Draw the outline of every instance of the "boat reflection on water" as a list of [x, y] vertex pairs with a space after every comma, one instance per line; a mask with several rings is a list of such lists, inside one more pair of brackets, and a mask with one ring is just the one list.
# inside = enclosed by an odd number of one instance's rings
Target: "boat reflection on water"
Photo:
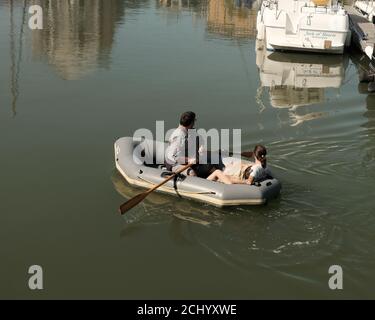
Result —
[[347, 56], [335, 55], [325, 55], [276, 52], [267, 51], [262, 41], [256, 41], [256, 62], [259, 70], [260, 84], [261, 88], [268, 88], [269, 92], [271, 106], [275, 108], [289, 108], [290, 126], [297, 126], [305, 122], [326, 116], [328, 112], [316, 112], [302, 113], [297, 111], [298, 107], [319, 104], [325, 102], [325, 90], [328, 88], [340, 88], [344, 81], [345, 77], [345, 73], [349, 60]]
[[[221, 209], [191, 201], [159, 193], [152, 193], [137, 207], [128, 212], [123, 216], [126, 223], [124, 231], [126, 234], [126, 229], [132, 228], [136, 225], [145, 225], [165, 223], [169, 223], [176, 219], [182, 221], [186, 221], [206, 227], [214, 225], [221, 225], [225, 209]], [[114, 169], [111, 178], [112, 182], [117, 192], [123, 196], [125, 201], [135, 196], [140, 193], [146, 190], [137, 188], [128, 184], [122, 176]]]

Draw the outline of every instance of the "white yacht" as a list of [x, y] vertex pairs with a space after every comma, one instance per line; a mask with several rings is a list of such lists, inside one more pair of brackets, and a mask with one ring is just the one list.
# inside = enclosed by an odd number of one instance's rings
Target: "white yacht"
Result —
[[338, 2], [333, 3], [333, 0], [264, 0], [257, 16], [257, 40], [265, 40], [267, 50], [291, 50], [336, 53], [343, 53], [345, 45], [349, 45], [351, 36], [350, 34], [348, 14]]
[[343, 85], [345, 77], [345, 72], [349, 62], [347, 55], [340, 55], [324, 56], [312, 54], [272, 52], [266, 50], [263, 41], [256, 41], [256, 63], [259, 69], [260, 85], [259, 93], [264, 88], [268, 89], [271, 106], [275, 108], [284, 108], [289, 110], [289, 118], [292, 126], [296, 126], [304, 122], [316, 119], [326, 114], [321, 112], [304, 113], [303, 110], [297, 112], [300, 107], [319, 104], [325, 101], [325, 90], [328, 88], [339, 88]]
[[375, 13], [375, 4], [373, 0], [369, 0], [365, 1], [355, 1], [354, 6], [358, 10], [366, 17], [369, 21], [374, 23], [375, 21], [374, 17]]

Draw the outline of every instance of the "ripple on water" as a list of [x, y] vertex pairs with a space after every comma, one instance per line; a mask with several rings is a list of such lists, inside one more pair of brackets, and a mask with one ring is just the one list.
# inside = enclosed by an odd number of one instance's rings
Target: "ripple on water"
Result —
[[283, 219], [275, 218], [276, 214], [267, 217], [263, 215], [254, 216], [224, 217], [219, 228], [205, 228], [189, 224], [190, 237], [223, 261], [235, 268], [250, 272], [255, 265], [264, 266], [275, 269], [297, 265], [307, 265], [332, 255], [342, 246], [342, 235], [341, 228], [327, 223], [320, 217], [306, 216], [298, 210], [291, 209]]
[[277, 170], [281, 168], [282, 172], [287, 172], [290, 177], [296, 176], [298, 174], [304, 174], [305, 180], [309, 182], [309, 176], [319, 176], [328, 179], [332, 178], [342, 180], [350, 180], [354, 175], [357, 181], [367, 179], [369, 174], [368, 170], [363, 170], [362, 166], [358, 165], [358, 160], [362, 159], [363, 165], [368, 166], [373, 166], [372, 160], [374, 156], [374, 147], [358, 148], [358, 140], [348, 139], [341, 139], [340, 142], [329, 139], [321, 138], [316, 138], [309, 141], [290, 141], [286, 143], [280, 142], [269, 143], [269, 147], [272, 153], [270, 156], [270, 165]]

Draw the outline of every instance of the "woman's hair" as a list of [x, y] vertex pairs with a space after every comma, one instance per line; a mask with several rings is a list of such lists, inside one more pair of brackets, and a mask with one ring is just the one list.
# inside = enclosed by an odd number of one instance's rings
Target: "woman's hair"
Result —
[[254, 157], [261, 162], [263, 168], [267, 167], [266, 166], [266, 159], [267, 151], [265, 147], [261, 145], [256, 145], [254, 149]]
[[252, 172], [251, 168], [252, 170], [252, 165], [249, 165], [246, 169], [243, 174], [243, 179], [245, 180], [249, 179], [250, 175], [251, 171]]

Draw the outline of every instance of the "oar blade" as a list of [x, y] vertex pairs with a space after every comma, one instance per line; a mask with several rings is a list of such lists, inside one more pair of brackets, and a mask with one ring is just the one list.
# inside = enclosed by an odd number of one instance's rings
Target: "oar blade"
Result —
[[132, 198], [120, 206], [119, 211], [121, 214], [122, 215], [137, 205], [147, 197], [148, 193], [146, 192], [144, 192]]

